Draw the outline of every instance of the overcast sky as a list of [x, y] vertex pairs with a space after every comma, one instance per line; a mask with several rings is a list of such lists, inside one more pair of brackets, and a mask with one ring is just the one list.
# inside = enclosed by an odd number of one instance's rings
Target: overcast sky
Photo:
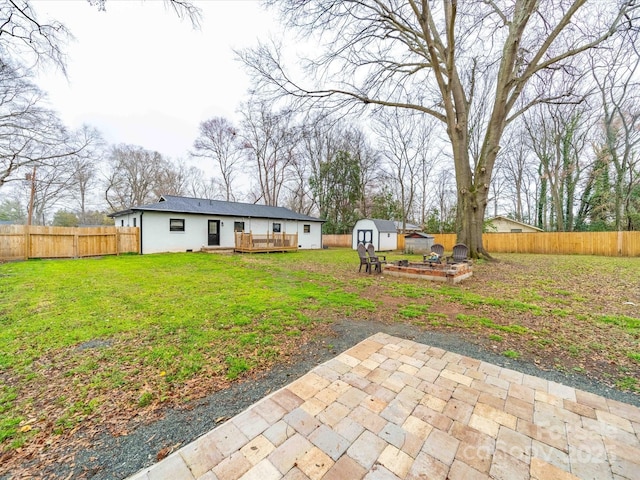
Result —
[[185, 158], [198, 133], [198, 123], [214, 116], [222, 116], [233, 120], [237, 118], [236, 110], [245, 95], [249, 81], [240, 63], [234, 58], [233, 49], [256, 45], [258, 37], [265, 39], [278, 27], [273, 15], [265, 11], [256, 0], [194, 0], [203, 13], [200, 29], [194, 29], [188, 19], [181, 19], [161, 0], [107, 0], [105, 13], [83, 0], [32, 0], [41, 21], [54, 17], [68, 27], [77, 40], [68, 45], [68, 79], [55, 70], [40, 73], [38, 83], [49, 95], [51, 103], [67, 126], [75, 129], [85, 123], [97, 127], [109, 143], [125, 143], [139, 145], [174, 158]]

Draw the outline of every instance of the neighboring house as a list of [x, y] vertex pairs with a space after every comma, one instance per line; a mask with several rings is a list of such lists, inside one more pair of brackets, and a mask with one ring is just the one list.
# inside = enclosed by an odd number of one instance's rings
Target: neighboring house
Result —
[[394, 221], [377, 219], [362, 219], [357, 221], [354, 227], [352, 237], [352, 248], [356, 250], [359, 243], [372, 243], [376, 251], [391, 251], [397, 249], [397, 229]]
[[544, 230], [503, 216], [497, 216], [487, 220], [489, 227], [489, 232], [504, 233], [530, 233], [541, 232]]
[[297, 249], [322, 249], [322, 220], [295, 212], [286, 208], [262, 205], [163, 195], [158, 203], [134, 207], [108, 215], [114, 218], [116, 226], [140, 227], [140, 253], [176, 252], [193, 251], [209, 248], [231, 249], [235, 248], [236, 232], [273, 237], [277, 234], [297, 234]]
[[403, 233], [418, 232], [422, 231], [422, 227], [421, 226], [410, 223], [407, 222], [404, 229], [401, 221], [394, 221], [394, 223], [396, 227], [397, 232], [401, 234]]

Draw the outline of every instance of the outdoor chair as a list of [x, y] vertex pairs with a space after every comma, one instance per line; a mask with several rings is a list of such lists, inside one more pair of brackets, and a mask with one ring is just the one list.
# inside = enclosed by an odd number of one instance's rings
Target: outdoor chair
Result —
[[367, 252], [371, 266], [375, 266], [376, 272], [381, 273], [382, 269], [382, 263], [387, 263], [385, 255], [376, 254], [374, 245], [370, 242], [366, 247]]
[[367, 246], [367, 253], [369, 256], [369, 260], [371, 264], [376, 266], [376, 272], [382, 272], [382, 264], [387, 262], [387, 256], [376, 253], [376, 249], [373, 245], [373, 243], [369, 243]]
[[438, 260], [430, 259], [430, 254], [423, 254], [423, 263], [429, 263], [429, 265], [437, 264], [441, 264], [444, 256], [444, 245], [435, 243], [431, 247], [430, 252], [436, 253], [438, 256]]
[[463, 263], [468, 261], [468, 247], [464, 244], [459, 244], [454, 245], [452, 255], [447, 257], [447, 264]]
[[364, 264], [365, 267], [365, 273], [369, 273], [371, 265], [368, 257], [367, 254], [365, 246], [363, 243], [359, 243], [357, 247], [357, 249], [360, 261], [359, 268], [359, 272], [361, 272], [361, 269]]

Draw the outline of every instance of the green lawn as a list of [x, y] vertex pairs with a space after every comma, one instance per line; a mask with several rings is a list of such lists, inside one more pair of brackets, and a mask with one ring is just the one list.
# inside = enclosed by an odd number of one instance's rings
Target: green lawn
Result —
[[0, 442], [3, 450], [24, 446], [37, 439], [63, 435], [95, 420], [106, 426], [158, 405], [184, 403], [223, 386], [252, 370], [262, 370], [296, 352], [299, 344], [320, 333], [335, 317], [411, 323], [419, 328], [443, 330], [466, 336], [505, 355], [550, 367], [588, 373], [623, 389], [638, 390], [640, 321], [633, 301], [640, 301], [637, 280], [640, 276], [640, 259], [566, 256], [503, 255], [497, 264], [481, 262], [474, 266], [474, 277], [456, 286], [358, 273], [358, 257], [352, 250], [335, 249], [282, 254], [243, 255], [179, 254], [110, 257], [78, 260], [38, 260], [0, 265]]

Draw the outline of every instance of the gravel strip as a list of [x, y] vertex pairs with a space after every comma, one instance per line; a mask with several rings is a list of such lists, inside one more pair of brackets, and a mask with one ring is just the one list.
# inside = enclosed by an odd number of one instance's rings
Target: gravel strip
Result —
[[[290, 383], [312, 369], [377, 332], [383, 332], [436, 347], [556, 382], [640, 407], [640, 395], [619, 391], [581, 376], [542, 370], [533, 365], [492, 353], [464, 339], [457, 334], [430, 332], [407, 324], [388, 324], [372, 321], [343, 320], [332, 324], [333, 335], [319, 338], [304, 346], [296, 361], [276, 367], [259, 378], [235, 384], [229, 388], [192, 403], [191, 409], [169, 409], [163, 419], [150, 424], [139, 426], [128, 435], [119, 437], [104, 434], [95, 440], [91, 448], [78, 452], [72, 464], [60, 463], [42, 472], [40, 478], [65, 478], [102, 480], [122, 479], [156, 462], [158, 451], [172, 452], [209, 431], [217, 425], [241, 412], [266, 395]], [[3, 479], [13, 478], [6, 475]]]

